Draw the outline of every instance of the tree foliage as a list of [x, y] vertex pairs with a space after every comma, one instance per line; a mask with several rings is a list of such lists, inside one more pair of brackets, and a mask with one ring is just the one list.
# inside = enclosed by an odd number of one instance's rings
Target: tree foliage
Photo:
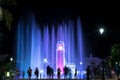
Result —
[[120, 44], [114, 44], [111, 49], [111, 53], [112, 57], [111, 56], [112, 61], [116, 62], [120, 61]]
[[[8, 30], [10, 30], [12, 26], [13, 18], [12, 14], [8, 8], [11, 6], [12, 6], [16, 5], [16, 1], [14, 0], [0, 0], [0, 22], [4, 23], [3, 22], [5, 23], [5, 28], [6, 26]], [[1, 27], [1, 26], [0, 25], [0, 27]]]
[[3, 19], [1, 19], [5, 22], [5, 26], [10, 30], [12, 25], [13, 19], [12, 14], [6, 9], [2, 9], [3, 11]]

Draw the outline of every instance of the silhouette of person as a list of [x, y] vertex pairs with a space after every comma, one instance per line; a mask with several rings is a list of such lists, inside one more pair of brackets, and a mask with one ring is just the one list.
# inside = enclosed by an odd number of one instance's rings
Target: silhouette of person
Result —
[[32, 75], [32, 69], [29, 67], [28, 71], [27, 71], [29, 79], [30, 80]]
[[77, 68], [75, 68], [75, 72], [74, 77], [77, 78]]
[[64, 79], [68, 78], [67, 77], [68, 71], [68, 69], [65, 65], [64, 70]]
[[23, 69], [22, 73], [22, 77], [24, 80], [25, 75], [25, 71]]
[[53, 80], [54, 71], [52, 67], [51, 69], [51, 74]]
[[61, 71], [59, 67], [57, 70], [57, 75], [58, 79], [60, 79]]
[[51, 70], [50, 66], [48, 65], [46, 69], [47, 69], [46, 74], [47, 72], [47, 77], [50, 78]]
[[88, 66], [86, 70], [87, 74], [87, 80], [90, 80], [90, 76], [91, 70], [90, 72], [90, 67]]
[[37, 80], [39, 76], [39, 72], [38, 67], [36, 67], [35, 72], [34, 72], [36, 76]]

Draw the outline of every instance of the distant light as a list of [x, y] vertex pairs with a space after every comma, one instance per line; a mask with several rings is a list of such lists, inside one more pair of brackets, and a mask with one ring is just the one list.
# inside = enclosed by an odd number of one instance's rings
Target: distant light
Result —
[[8, 77], [10, 77], [10, 72], [7, 72], [6, 75]]
[[57, 71], [53, 72], [57, 75]]
[[86, 74], [88, 72], [84, 71], [83, 70], [83, 74]]
[[11, 63], [13, 60], [13, 58], [10, 58]]
[[44, 62], [47, 63], [47, 59], [45, 58], [44, 57]]
[[115, 63], [118, 64], [118, 62]]
[[80, 62], [80, 66], [81, 65], [84, 63]]
[[43, 73], [44, 71], [45, 70], [40, 70], [40, 73]]
[[79, 71], [77, 71], [77, 74], [79, 74]]
[[101, 28], [99, 30], [101, 35], [102, 33], [103, 35], [104, 30], [105, 29]]
[[64, 42], [62, 41], [58, 41], [57, 44], [57, 49], [55, 50], [60, 51], [65, 51]]
[[58, 50], [63, 50], [63, 46], [61, 44], [58, 48]]

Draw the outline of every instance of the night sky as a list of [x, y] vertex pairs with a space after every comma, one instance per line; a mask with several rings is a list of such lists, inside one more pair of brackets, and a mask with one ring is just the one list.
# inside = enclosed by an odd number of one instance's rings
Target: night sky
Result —
[[[113, 8], [111, 11], [111, 8], [106, 8], [103, 10], [97, 8], [97, 10], [94, 8], [88, 6], [87, 8], [86, 5], [81, 6], [82, 3], [74, 2], [75, 3], [69, 2], [59, 2], [59, 1], [54, 3], [44, 2], [37, 0], [31, 0], [33, 1], [27, 0], [17, 0], [18, 4], [18, 5], [12, 8], [10, 8], [11, 11], [14, 15], [14, 24], [12, 29], [10, 30], [12, 31], [6, 32], [2, 31], [1, 33], [6, 35], [6, 38], [5, 36], [0, 39], [0, 48], [1, 54], [6, 53], [8, 53], [14, 55], [15, 53], [15, 40], [16, 42], [15, 35], [16, 35], [15, 33], [17, 24], [21, 16], [25, 16], [29, 11], [33, 11], [36, 17], [38, 23], [41, 24], [38, 22], [44, 23], [48, 22], [49, 23], [56, 23], [56, 24], [62, 21], [63, 20], [70, 20], [68, 19], [76, 20], [78, 16], [81, 18], [82, 27], [83, 35], [84, 49], [87, 57], [88, 56], [92, 53], [93, 55], [101, 58], [105, 58], [106, 56], [110, 55], [110, 49], [112, 45], [116, 43], [120, 43], [120, 28], [119, 30], [120, 24], [120, 17], [119, 15], [111, 14], [111, 16], [107, 15], [112, 11], [116, 12], [114, 10]], [[100, 35], [99, 31], [98, 31], [101, 26], [105, 29], [105, 33], [102, 35]], [[90, 15], [91, 14], [93, 15]]]

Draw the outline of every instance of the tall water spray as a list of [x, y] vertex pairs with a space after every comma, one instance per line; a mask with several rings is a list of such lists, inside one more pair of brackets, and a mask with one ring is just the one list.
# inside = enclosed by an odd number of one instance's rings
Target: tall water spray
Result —
[[[80, 72], [85, 69], [83, 69], [83, 53], [84, 55], [83, 48], [82, 35], [81, 24], [80, 20], [78, 17], [77, 24], [73, 22], [75, 21], [70, 20], [67, 22], [64, 21], [56, 26], [55, 25], [50, 26], [47, 24], [43, 26], [37, 25], [34, 16], [30, 17], [31, 18], [27, 21], [21, 19], [18, 24], [17, 35], [17, 68], [20, 68], [21, 72], [22, 70], [27, 71], [28, 67], [31, 67], [33, 70], [33, 74], [35, 69], [37, 67], [38, 67], [42, 74], [42, 71], [44, 74], [47, 65], [50, 65], [56, 72], [56, 66], [60, 66], [62, 68], [66, 65], [71, 66], [75, 66]], [[63, 59], [59, 60], [61, 51], [62, 49], [63, 56], [62, 54]], [[61, 63], [59, 62], [63, 60], [63, 62]], [[55, 26], [56, 27], [58, 28], [56, 30]], [[74, 71], [74, 70], [75, 69], [71, 70]], [[59, 47], [56, 47], [57, 46]]]

